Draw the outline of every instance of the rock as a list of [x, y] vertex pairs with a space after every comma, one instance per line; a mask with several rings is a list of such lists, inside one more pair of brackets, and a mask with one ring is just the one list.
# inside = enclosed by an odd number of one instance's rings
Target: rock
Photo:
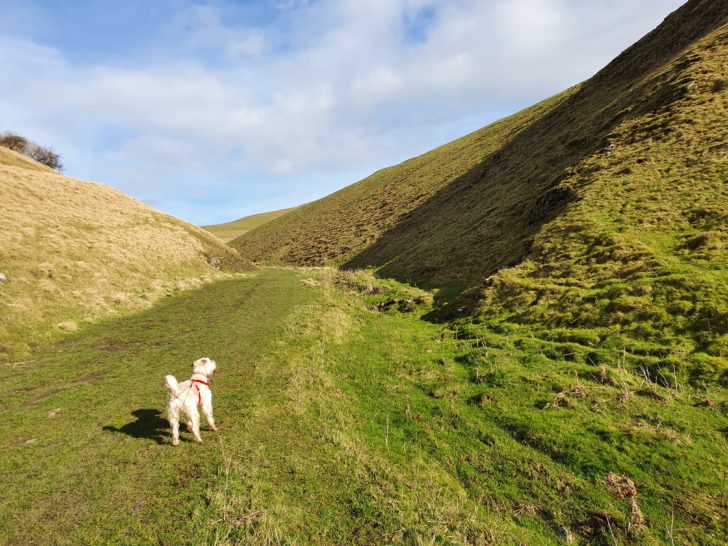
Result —
[[7, 277], [5, 273], [1, 272], [0, 273], [0, 284], [4, 284], [9, 282]]
[[220, 259], [216, 257], [209, 257], [208, 262], [212, 267], [216, 269], [220, 269], [221, 263]]
[[610, 143], [599, 151], [600, 154], [603, 155], [607, 155], [613, 151], [614, 147], [614, 145]]
[[560, 537], [565, 543], [570, 544], [574, 544], [575, 540], [573, 533], [565, 526], [558, 526], [557, 532]]

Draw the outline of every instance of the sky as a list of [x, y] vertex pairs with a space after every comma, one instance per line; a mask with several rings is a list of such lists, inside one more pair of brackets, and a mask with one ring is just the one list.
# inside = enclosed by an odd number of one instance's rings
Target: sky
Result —
[[541, 100], [590, 77], [683, 3], [679, 0], [211, 0], [0, 0], [0, 131], [11, 130], [60, 152], [68, 176], [107, 183], [158, 209], [202, 226], [247, 216], [315, 200], [379, 170], [425, 152]]

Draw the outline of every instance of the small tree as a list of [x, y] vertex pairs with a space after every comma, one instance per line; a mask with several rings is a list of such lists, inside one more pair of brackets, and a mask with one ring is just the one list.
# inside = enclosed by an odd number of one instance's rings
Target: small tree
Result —
[[6, 132], [1, 134], [0, 135], [0, 145], [8, 148], [14, 151], [21, 153], [25, 153], [30, 142], [25, 138], [19, 135], [15, 134], [11, 132]]
[[55, 152], [52, 147], [44, 147], [34, 144], [31, 145], [26, 153], [29, 157], [57, 171], [63, 171], [63, 166], [61, 160], [60, 155]]
[[62, 171], [63, 167], [60, 155], [54, 151], [52, 147], [43, 147], [21, 136], [11, 132], [0, 133], [0, 145], [25, 155], [38, 162], [58, 171]]

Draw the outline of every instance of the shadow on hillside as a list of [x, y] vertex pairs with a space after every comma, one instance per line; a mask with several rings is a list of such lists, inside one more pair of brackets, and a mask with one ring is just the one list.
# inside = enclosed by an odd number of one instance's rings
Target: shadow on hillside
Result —
[[169, 442], [170, 434], [170, 429], [168, 421], [162, 417], [161, 411], [155, 409], [139, 409], [132, 412], [136, 419], [120, 427], [104, 426], [102, 430], [110, 432], [121, 433], [125, 434], [134, 438], [151, 440], [161, 445]]
[[[344, 264], [343, 269], [378, 268], [378, 275], [427, 288], [451, 289], [477, 286], [486, 277], [520, 262], [530, 252], [533, 238], [545, 223], [550, 221], [578, 196], [579, 188], [590, 181], [591, 171], [577, 166], [587, 157], [600, 153], [606, 158], [612, 151], [612, 131], [624, 121], [668, 106], [681, 95], [669, 78], [654, 75], [697, 39], [721, 25], [726, 17], [726, 6], [711, 5], [707, 0], [699, 0], [688, 4], [669, 17], [663, 25], [623, 53], [571, 95], [565, 98], [530, 124], [518, 129], [501, 147], [488, 155], [476, 166], [400, 219], [374, 242]], [[568, 178], [570, 186], [559, 185]]]

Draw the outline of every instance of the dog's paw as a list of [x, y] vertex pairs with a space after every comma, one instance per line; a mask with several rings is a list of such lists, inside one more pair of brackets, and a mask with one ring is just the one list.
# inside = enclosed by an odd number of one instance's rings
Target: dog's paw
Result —
[[178, 446], [179, 444], [179, 440], [173, 440], [172, 443], [173, 446]]
[[217, 426], [213, 424], [214, 425], [210, 425], [211, 430], [217, 432], [219, 430]]

